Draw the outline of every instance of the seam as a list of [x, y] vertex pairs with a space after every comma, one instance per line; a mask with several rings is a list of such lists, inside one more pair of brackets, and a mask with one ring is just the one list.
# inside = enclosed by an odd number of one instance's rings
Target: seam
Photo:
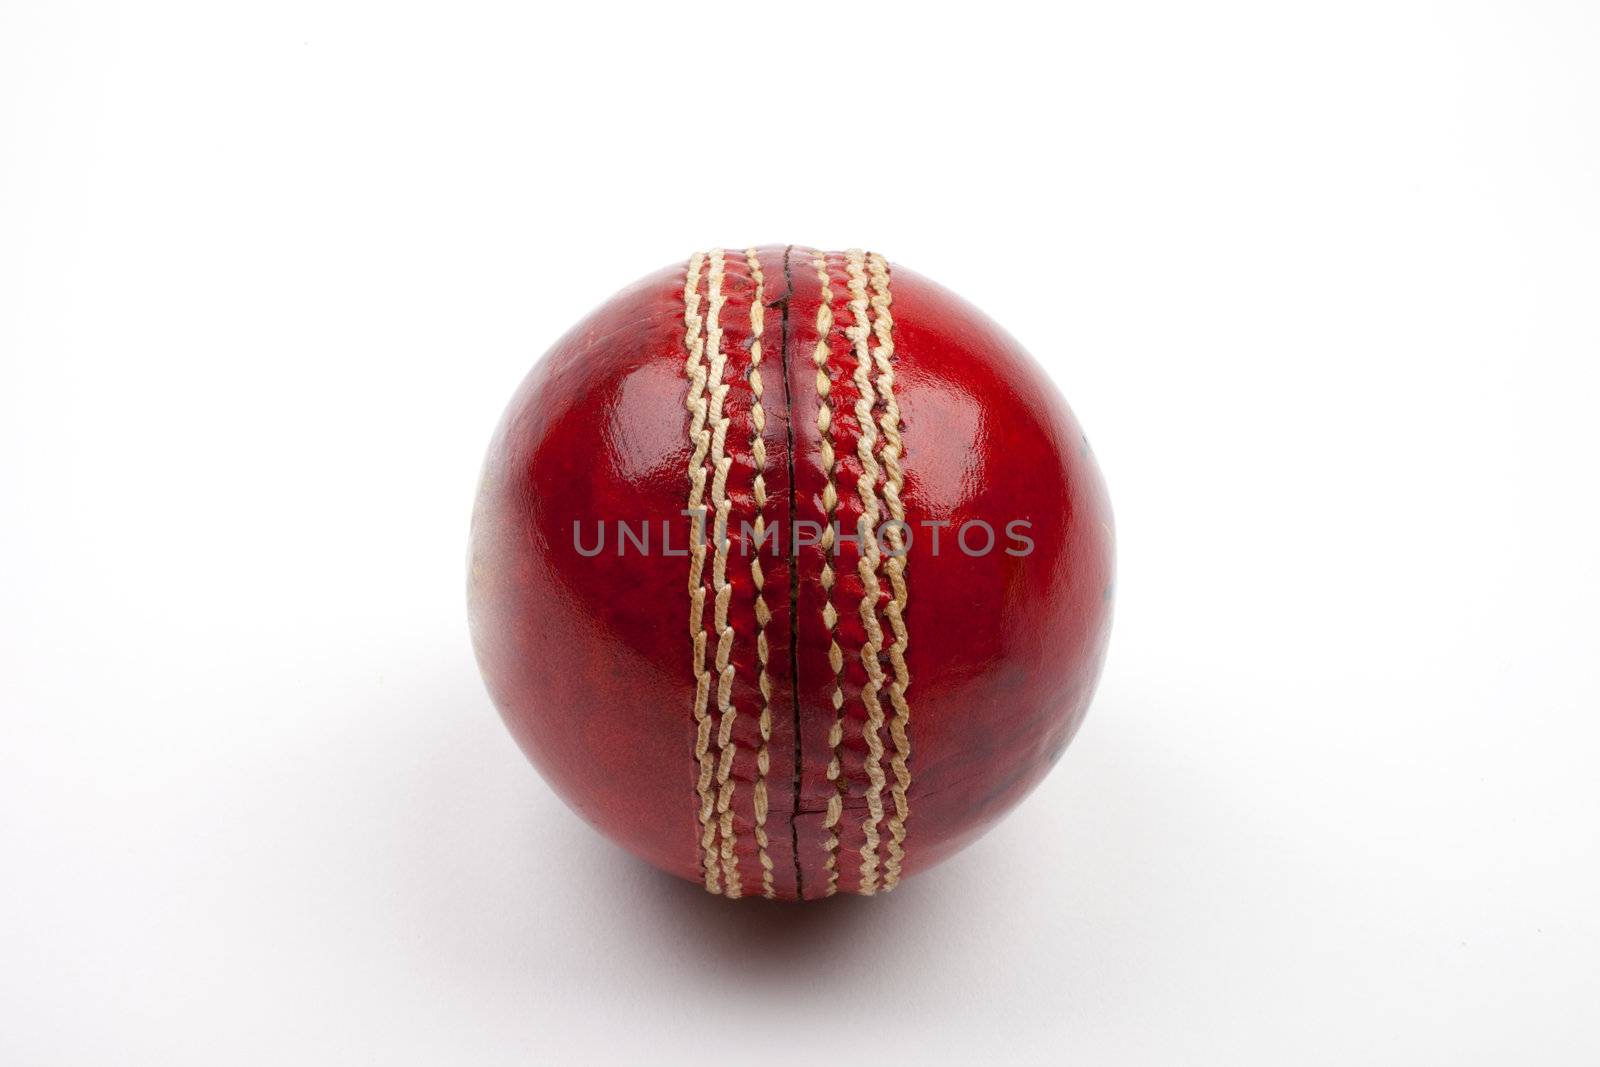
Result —
[[861, 693], [868, 717], [863, 729], [868, 749], [865, 767], [869, 782], [866, 792], [867, 815], [863, 822], [864, 844], [862, 852], [860, 894], [873, 895], [878, 887], [879, 827], [884, 818], [882, 795], [886, 780], [882, 765], [884, 747], [880, 734], [885, 722], [879, 695], [885, 680], [880, 656], [885, 643], [878, 617], [882, 560], [878, 544], [880, 509], [875, 485], [882, 473], [874, 453], [878, 436], [872, 415], [876, 400], [868, 368], [870, 363], [867, 284], [864, 255], [858, 248], [845, 252], [852, 323], [845, 331], [854, 346], [854, 382], [858, 392], [854, 412], [858, 423], [857, 454], [862, 469], [856, 485], [861, 506], [860, 527], [860, 553], [857, 569], [864, 588], [858, 611], [866, 635], [859, 659], [868, 677]]
[[800, 589], [798, 552], [793, 543], [792, 532], [798, 505], [794, 444], [792, 391], [789, 376], [789, 306], [793, 293], [791, 257], [794, 248], [790, 245], [784, 248], [783, 265], [785, 289], [782, 299], [780, 362], [783, 377], [786, 442], [786, 462], [789, 490], [789, 531], [784, 531], [790, 579], [789, 620], [789, 665], [790, 671], [794, 753], [792, 775], [793, 807], [790, 816], [791, 845], [795, 871], [797, 899], [804, 900], [804, 884], [799, 845], [798, 817], [800, 810], [803, 765], [798, 644], [798, 626]]
[[909, 816], [907, 793], [911, 783], [909, 734], [910, 708], [905, 695], [911, 680], [905, 656], [909, 637], [904, 617], [907, 604], [906, 568], [908, 564], [904, 534], [908, 530], [902, 496], [904, 477], [901, 461], [903, 446], [900, 434], [900, 413], [895, 395], [893, 325], [889, 268], [882, 255], [871, 253], [867, 261], [872, 291], [873, 329], [877, 343], [873, 353], [878, 374], [877, 387], [883, 406], [879, 419], [883, 444], [881, 456], [885, 473], [884, 495], [890, 516], [885, 532], [891, 550], [883, 565], [893, 593], [884, 610], [895, 639], [888, 652], [895, 677], [889, 688], [894, 714], [888, 728], [895, 751], [890, 764], [895, 780], [892, 790], [894, 812], [889, 818], [890, 837], [883, 888], [891, 891], [900, 880], [904, 858], [905, 823]]
[[714, 801], [710, 788], [713, 770], [710, 743], [712, 722], [708, 710], [710, 679], [706, 666], [706, 636], [704, 625], [705, 506], [703, 502], [706, 479], [705, 460], [711, 446], [711, 434], [707, 426], [708, 406], [705, 394], [707, 371], [703, 358], [704, 350], [703, 320], [700, 314], [699, 282], [705, 254], [696, 251], [688, 260], [684, 290], [684, 342], [687, 353], [685, 372], [690, 385], [685, 405], [690, 415], [688, 436], [692, 449], [688, 470], [689, 489], [686, 512], [691, 520], [691, 543], [688, 585], [690, 603], [689, 624], [696, 687], [693, 711], [696, 727], [694, 752], [699, 768], [697, 784], [705, 889], [715, 894], [721, 891], [715, 844], [717, 829], [712, 817]]
[[766, 528], [764, 513], [767, 499], [765, 481], [767, 458], [765, 442], [766, 418], [763, 396], [764, 386], [761, 370], [763, 337], [766, 311], [764, 300], [764, 275], [754, 247], [746, 249], [746, 260], [754, 287], [750, 311], [751, 334], [749, 379], [752, 401], [750, 409], [752, 462], [754, 467], [753, 492], [755, 507], [754, 534], [756, 549], [751, 556], [751, 575], [755, 594], [756, 642], [758, 669], [758, 687], [761, 697], [759, 721], [760, 746], [756, 756], [757, 778], [753, 787], [755, 820], [754, 831], [762, 873], [762, 895], [770, 899], [774, 896], [773, 863], [768, 852], [766, 825], [768, 814], [767, 777], [770, 761], [772, 687], [768, 671], [769, 653], [766, 628], [772, 617], [764, 596], [765, 577], [760, 559]]

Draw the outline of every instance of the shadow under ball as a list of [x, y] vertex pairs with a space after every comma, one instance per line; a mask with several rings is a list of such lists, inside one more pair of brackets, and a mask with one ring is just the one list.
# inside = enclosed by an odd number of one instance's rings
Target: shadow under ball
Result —
[[[799, 899], [885, 891], [973, 841], [1040, 782], [1076, 732], [1091, 698], [1109, 633], [1114, 540], [1107, 494], [1083, 434], [1052, 383], [1017, 342], [975, 308], [933, 282], [871, 254], [776, 246], [699, 254], [634, 283], [579, 323], [536, 364], [511, 401], [489, 449], [472, 524], [469, 599], [473, 641], [488, 689], [523, 751], [567, 804], [607, 836], [654, 865], [725, 895]], [[988, 861], [1023, 865], [1024, 853]]]

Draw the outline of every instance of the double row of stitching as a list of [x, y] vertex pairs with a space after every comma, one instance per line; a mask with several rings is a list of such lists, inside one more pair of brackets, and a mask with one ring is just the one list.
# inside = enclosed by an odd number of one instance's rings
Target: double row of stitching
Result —
[[[721, 248], [691, 256], [685, 272], [684, 317], [690, 444], [688, 511], [694, 526], [689, 555], [690, 630], [696, 686], [694, 708], [699, 816], [706, 890], [736, 898], [745, 892], [739, 864], [735, 798], [738, 783], [733, 773], [738, 747], [734, 734], [738, 713], [733, 693], [737, 670], [733, 658], [736, 631], [730, 618], [734, 585], [729, 575], [733, 499], [727, 482], [735, 461], [728, 440], [732, 420], [725, 408], [730, 387], [722, 317], [726, 303], [727, 257]], [[755, 549], [749, 562], [754, 598], [759, 743], [751, 798], [763, 896], [775, 896], [768, 835], [772, 681], [766, 628], [771, 618], [759, 552], [766, 536], [766, 415], [761, 364], [765, 321], [764, 276], [755, 248], [743, 254], [752, 284], [748, 381], [752, 397], [749, 414]], [[701, 316], [701, 272], [705, 278], [705, 314]]]
[[[860, 509], [857, 570], [862, 589], [858, 612], [864, 636], [858, 659], [866, 676], [862, 691], [865, 790], [858, 891], [866, 895], [895, 888], [904, 868], [910, 765], [907, 646], [906, 521], [899, 406], [895, 394], [893, 324], [888, 266], [882, 256], [851, 250], [843, 254], [850, 325], [843, 330], [853, 352], [855, 455], [860, 469], [855, 486]], [[828, 779], [833, 785], [824, 822], [828, 895], [837, 891], [841, 842], [839, 827], [848, 793], [840, 759], [846, 720], [842, 687], [844, 657], [838, 643], [837, 614], [833, 599], [837, 504], [829, 358], [833, 325], [833, 294], [825, 255], [816, 252], [812, 260], [821, 287], [814, 358], [817, 370], [819, 449], [824, 478], [821, 587], [832, 677], [833, 722], [830, 729]], [[887, 857], [880, 856], [885, 824], [888, 830]], [[886, 727], [894, 751], [887, 752], [882, 735]], [[887, 787], [894, 808], [886, 811], [884, 794]], [[893, 712], [885, 715], [884, 693]], [[882, 551], [879, 530], [890, 551]], [[884, 671], [885, 655], [894, 677]], [[893, 782], [884, 771], [886, 757]]]

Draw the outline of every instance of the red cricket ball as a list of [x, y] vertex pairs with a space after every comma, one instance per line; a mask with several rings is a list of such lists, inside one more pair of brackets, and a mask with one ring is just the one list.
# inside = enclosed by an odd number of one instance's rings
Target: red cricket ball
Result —
[[1114, 547], [1107, 496], [1084, 436], [1054, 386], [1013, 338], [959, 297], [876, 254], [822, 252], [796, 246], [703, 253], [637, 281], [576, 326], [536, 365], [511, 402], [489, 450], [473, 522], [469, 597], [473, 639], [487, 686], [519, 745], [566, 802], [605, 834], [653, 864], [723, 894], [798, 899], [887, 890], [974, 840], [1039, 782], [1076, 732], [1092, 695], [1108, 635]]

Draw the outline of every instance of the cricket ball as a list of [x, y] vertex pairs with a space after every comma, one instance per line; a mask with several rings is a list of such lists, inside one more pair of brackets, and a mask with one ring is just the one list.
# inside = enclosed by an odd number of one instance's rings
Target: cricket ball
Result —
[[797, 900], [886, 891], [972, 842], [1040, 782], [1074, 735], [1090, 702], [1109, 633], [1114, 544], [1107, 496], [1084, 435], [1050, 380], [1011, 336], [960, 297], [874, 253], [775, 246], [698, 254], [632, 284], [576, 325], [536, 364], [511, 401], [489, 449], [472, 523], [469, 604], [474, 647], [490, 693], [520, 747], [570, 807], [629, 851], [716, 894]]

